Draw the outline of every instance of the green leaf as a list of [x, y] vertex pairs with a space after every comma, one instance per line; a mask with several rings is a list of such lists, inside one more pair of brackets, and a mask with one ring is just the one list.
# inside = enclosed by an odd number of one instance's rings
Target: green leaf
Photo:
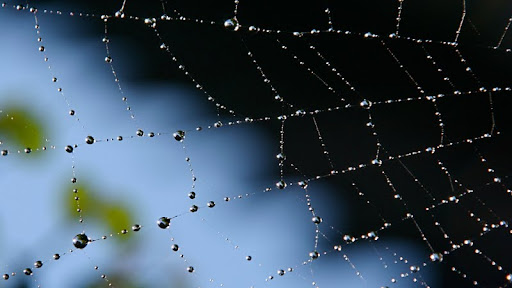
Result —
[[36, 149], [44, 146], [44, 142], [42, 121], [40, 120], [29, 111], [21, 107], [10, 107], [12, 108], [2, 109], [0, 116], [0, 140], [15, 147], [12, 148], [18, 149], [29, 148]]
[[[114, 234], [121, 232], [121, 230], [125, 229], [129, 230], [133, 223], [133, 218], [128, 207], [122, 203], [114, 202], [102, 199], [100, 194], [96, 193], [92, 187], [86, 184], [88, 183], [82, 179], [81, 183], [67, 186], [64, 194], [66, 207], [66, 213], [69, 219], [73, 221], [77, 220], [79, 216], [77, 209], [80, 208], [82, 216], [86, 221], [94, 221], [99, 225], [104, 225], [107, 229], [109, 231]], [[121, 242], [130, 238], [131, 232], [121, 237], [114, 237]], [[79, 197], [77, 202], [74, 197]], [[77, 189], [76, 194], [73, 189]]]
[[[103, 214], [104, 214], [101, 218], [103, 219], [110, 229], [110, 230], [115, 232], [119, 232], [124, 229], [129, 229], [131, 226], [131, 217], [127, 209], [121, 205], [115, 204], [108, 204], [104, 205], [104, 209], [102, 209]], [[128, 239], [124, 236], [130, 235], [129, 234], [117, 238], [122, 239]]]

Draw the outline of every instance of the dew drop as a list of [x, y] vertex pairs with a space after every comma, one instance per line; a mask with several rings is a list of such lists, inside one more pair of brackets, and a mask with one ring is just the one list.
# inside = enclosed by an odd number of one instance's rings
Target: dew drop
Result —
[[507, 281], [512, 283], [512, 274], [508, 274], [507, 273], [506, 278]]
[[45, 51], [45, 47], [44, 46], [40, 46], [39, 49], [40, 52], [44, 52]]
[[250, 256], [246, 256], [246, 260], [249, 261], [253, 260], [252, 259], [252, 256], [248, 255]]
[[73, 147], [71, 145], [67, 145], [65, 148], [65, 151], [69, 153], [72, 153], [73, 151]]
[[123, 137], [122, 136], [118, 136], [117, 139], [118, 141], [122, 141], [123, 139]]
[[318, 216], [314, 216], [313, 218], [312, 216], [312, 222], [316, 224], [320, 224], [322, 222], [322, 218]]
[[277, 273], [279, 276], [283, 276], [285, 273], [285, 271], [281, 269], [277, 271]]
[[82, 249], [86, 247], [90, 241], [90, 239], [83, 233], [79, 234], [77, 234], [73, 239], [72, 241], [74, 246], [79, 249]]
[[142, 137], [144, 134], [143, 130], [139, 129], [136, 131], [136, 135], [140, 137]]
[[167, 229], [169, 227], [171, 219], [167, 217], [162, 217], [158, 219], [157, 223], [158, 227], [159, 227], [163, 229]]
[[443, 260], [443, 255], [440, 253], [432, 253], [430, 256], [430, 260], [434, 262], [442, 262]]
[[189, 209], [190, 212], [197, 212], [198, 210], [198, 206], [194, 205], [192, 205]]
[[276, 183], [276, 187], [279, 189], [284, 189], [287, 185], [285, 181], [283, 180], [281, 180]]
[[207, 207], [211, 208], [215, 207], [215, 202], [214, 201], [210, 201], [207, 203]]
[[108, 63], [112, 63], [113, 60], [112, 59], [110, 56], [106, 56], [108, 57], [105, 57], [105, 62]]
[[193, 192], [189, 192], [188, 195], [188, 197], [191, 199], [195, 199], [196, 195], [196, 193], [192, 191]]
[[23, 272], [24, 274], [29, 276], [33, 274], [32, 270], [29, 268], [27, 268], [23, 270]]
[[224, 27], [236, 31], [239, 29], [239, 24], [237, 19], [235, 18], [237, 17], [232, 17], [234, 18], [227, 19], [224, 23]]
[[281, 153], [280, 153], [276, 155], [276, 157], [279, 161], [283, 161], [287, 159], [286, 158], [285, 154]]
[[360, 102], [360, 106], [363, 108], [368, 109], [370, 108], [372, 104], [371, 101], [365, 99]]
[[148, 135], [150, 137], [154, 137], [155, 136], [154, 132], [149, 132]]
[[8, 280], [9, 279], [9, 275], [7, 274], [3, 274], [3, 278], [4, 280]]
[[60, 255], [58, 254], [54, 254], [53, 257], [54, 260], [59, 260], [60, 259]]
[[187, 266], [187, 271], [190, 273], [194, 272], [194, 267], [193, 266], [189, 266], [188, 268]]
[[136, 224], [132, 226], [132, 231], [136, 232], [139, 231], [140, 231], [141, 227], [139, 224]]
[[90, 135], [86, 137], [85, 140], [86, 144], [93, 144], [95, 141], [95, 139], [91, 136]]
[[306, 181], [299, 181], [298, 184], [301, 188], [306, 189], [308, 186], [308, 182]]
[[34, 265], [35, 268], [41, 268], [43, 265], [42, 261], [39, 261], [39, 260], [35, 262]]
[[2, 150], [1, 153], [2, 156], [7, 156], [8, 154], [8, 150]]
[[31, 153], [32, 149], [28, 147], [24, 149], [24, 152], [27, 154]]
[[317, 259], [320, 255], [317, 251], [313, 251], [309, 253], [309, 255], [313, 261], [314, 260]]
[[179, 250], [179, 246], [176, 244], [172, 244], [171, 247], [172, 250], [176, 252], [177, 251]]
[[420, 271], [420, 267], [415, 265], [411, 265], [413, 266], [410, 266], [410, 271], [413, 273], [419, 272]]
[[184, 140], [185, 136], [185, 132], [181, 130], [179, 130], [174, 133], [173, 132], [173, 136], [175, 140], [180, 142]]
[[70, 117], [71, 116], [75, 115], [75, 111], [74, 110], [70, 110], [69, 113]]

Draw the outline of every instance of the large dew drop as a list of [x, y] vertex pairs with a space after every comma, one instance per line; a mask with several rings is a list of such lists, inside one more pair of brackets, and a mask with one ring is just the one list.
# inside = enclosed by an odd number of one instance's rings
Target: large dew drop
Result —
[[95, 140], [94, 139], [92, 136], [87, 136], [85, 139], [86, 144], [93, 144]]
[[443, 255], [440, 253], [432, 253], [430, 256], [431, 261], [436, 262], [441, 262], [443, 259]]
[[230, 29], [236, 31], [238, 30], [240, 26], [236, 17], [235, 17], [225, 20], [224, 25], [225, 28]]
[[82, 249], [86, 247], [90, 241], [90, 239], [83, 233], [79, 234], [77, 234], [73, 239], [72, 241], [74, 246], [79, 249]]
[[171, 219], [167, 217], [162, 217], [158, 219], [157, 222], [158, 227], [159, 227], [163, 229], [167, 229], [169, 227]]
[[174, 133], [173, 132], [173, 136], [175, 140], [180, 142], [184, 140], [185, 136], [185, 132], [181, 130], [179, 130]]

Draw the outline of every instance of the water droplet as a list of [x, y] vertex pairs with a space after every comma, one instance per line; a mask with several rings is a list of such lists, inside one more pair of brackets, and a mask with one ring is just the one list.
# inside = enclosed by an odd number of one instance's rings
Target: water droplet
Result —
[[24, 152], [28, 154], [31, 153], [32, 149], [28, 147], [24, 149]]
[[320, 224], [322, 222], [322, 218], [318, 216], [314, 216], [313, 218], [312, 216], [312, 222], [316, 224]]
[[179, 250], [179, 246], [176, 244], [172, 244], [171, 247], [172, 250], [176, 252], [177, 251]]
[[277, 271], [277, 273], [279, 276], [283, 276], [285, 273], [285, 271], [281, 269]]
[[217, 128], [219, 128], [223, 126], [223, 123], [220, 121], [218, 121], [214, 123], [214, 127]]
[[37, 268], [41, 268], [43, 265], [42, 261], [37, 261], [34, 263], [34, 267]]
[[73, 116], [74, 114], [75, 116], [75, 111], [74, 110], [70, 110], [69, 113], [69, 115]]
[[106, 56], [105, 58], [105, 62], [108, 63], [112, 63], [113, 60], [112, 59], [110, 56]]
[[308, 182], [306, 181], [299, 181], [298, 184], [301, 188], [306, 189], [308, 186]]
[[512, 283], [512, 274], [507, 274], [506, 276], [506, 280]]
[[280, 153], [276, 155], [276, 157], [279, 161], [283, 161], [287, 159], [286, 158], [285, 154], [281, 153]]
[[190, 273], [194, 272], [194, 267], [193, 266], [189, 266], [188, 268], [187, 266], [187, 271]]
[[54, 260], [59, 260], [60, 259], [60, 255], [58, 254], [54, 254], [53, 256]]
[[240, 26], [236, 17], [232, 17], [234, 18], [227, 19], [224, 23], [224, 27], [236, 31], [238, 30]]
[[157, 224], [159, 227], [163, 229], [167, 229], [169, 227], [171, 219], [167, 217], [162, 217], [157, 220]]
[[69, 153], [72, 153], [73, 151], [73, 147], [69, 145], [68, 144], [65, 148], [65, 151]]
[[210, 201], [207, 203], [207, 207], [211, 208], [215, 207], [215, 202], [214, 201]]
[[57, 82], [57, 78], [55, 77], [53, 77], [52, 80], [52, 82]]
[[39, 49], [40, 52], [44, 52], [45, 51], [45, 47], [44, 46], [40, 46]]
[[252, 256], [246, 256], [246, 260], [249, 261], [253, 260], [252, 259]]
[[442, 262], [443, 260], [443, 255], [440, 253], [432, 253], [430, 256], [431, 261], [436, 262]]
[[349, 235], [344, 235], [343, 238], [344, 241], [349, 242], [354, 242], [355, 240], [355, 238]]
[[367, 233], [368, 238], [370, 239], [377, 240], [378, 238], [377, 233], [375, 231], [371, 231]]
[[3, 274], [3, 278], [4, 280], [8, 280], [9, 279], [9, 275], [7, 274]]
[[416, 272], [420, 271], [420, 267], [418, 266], [412, 265], [411, 267], [410, 265], [410, 270], [412, 273], [416, 273]]
[[368, 109], [370, 108], [372, 104], [371, 101], [365, 99], [360, 102], [360, 106], [363, 108]]
[[79, 249], [82, 249], [86, 247], [90, 241], [90, 239], [83, 233], [79, 234], [77, 234], [73, 239], [72, 241], [74, 246]]
[[276, 187], [279, 189], [284, 189], [287, 185], [285, 181], [283, 180], [281, 180], [276, 183]]
[[198, 211], [198, 206], [194, 205], [192, 205], [189, 209], [190, 212], [194, 212]]
[[139, 231], [140, 231], [141, 227], [139, 224], [136, 224], [132, 226], [132, 231], [136, 232]]
[[148, 135], [150, 137], [154, 137], [155, 136], [154, 132], [149, 132]]
[[29, 268], [27, 268], [23, 270], [23, 272], [24, 274], [29, 276], [33, 274], [32, 270]]
[[103, 44], [104, 43], [109, 43], [110, 42], [109, 38], [105, 37], [102, 39]]
[[306, 114], [305, 110], [301, 109], [300, 109], [296, 111], [295, 114], [297, 116], [302, 116], [306, 115]]
[[143, 130], [139, 129], [136, 131], [136, 135], [140, 137], [142, 137], [144, 134]]
[[117, 139], [118, 141], [122, 141], [123, 139], [123, 137], [122, 136], [118, 136]]
[[85, 138], [85, 142], [88, 144], [92, 144], [96, 141], [95, 140], [92, 136], [88, 136]]
[[191, 199], [195, 199], [196, 195], [196, 193], [192, 191], [193, 192], [189, 192], [188, 195], [188, 197]]
[[373, 159], [371, 163], [374, 165], [380, 166], [381, 164], [382, 166], [382, 160], [378, 159]]
[[309, 253], [309, 255], [313, 261], [314, 260], [317, 259], [320, 255], [317, 251], [313, 251]]
[[2, 150], [1, 153], [2, 156], [7, 156], [8, 154], [8, 150]]
[[185, 132], [181, 130], [179, 130], [174, 133], [173, 132], [173, 136], [175, 140], [180, 142], [184, 140], [185, 136]]

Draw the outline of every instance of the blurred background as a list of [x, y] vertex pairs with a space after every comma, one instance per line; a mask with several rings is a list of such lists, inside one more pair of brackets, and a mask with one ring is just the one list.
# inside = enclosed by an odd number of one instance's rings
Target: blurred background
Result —
[[[11, 275], [0, 287], [176, 287], [418, 287], [506, 287], [512, 263], [508, 248], [511, 235], [505, 224], [510, 220], [510, 138], [509, 101], [511, 36], [505, 33], [512, 6], [508, 1], [430, 1], [423, 3], [405, 0], [402, 7], [399, 36], [424, 40], [389, 39], [388, 34], [395, 33], [399, 1], [240, 2], [236, 19], [242, 27], [236, 32], [223, 26], [235, 14], [233, 1], [127, 1], [124, 6], [125, 17], [111, 17], [106, 26], [100, 15], [114, 15], [123, 6], [123, 1], [58, 1], [6, 2], [0, 13], [0, 150], [9, 151], [1, 159], [0, 242], [0, 273]], [[369, 113], [358, 105], [364, 99], [373, 102], [446, 94], [435, 102], [444, 122], [444, 145], [489, 134], [493, 137], [440, 149], [434, 154], [423, 154], [387, 161], [387, 157], [438, 146], [442, 135], [432, 102], [422, 100], [371, 106], [372, 120], [380, 140], [383, 164], [319, 179], [313, 178], [375, 160], [378, 145], [367, 124]], [[75, 250], [71, 239], [82, 231], [93, 240], [84, 250]], [[281, 139], [286, 157], [281, 168], [287, 189], [275, 189], [281, 173], [278, 158]], [[283, 126], [278, 116], [331, 108], [335, 111], [288, 118]], [[350, 33], [303, 33], [300, 38], [290, 33], [329, 29], [328, 7], [334, 29]], [[454, 40], [465, 8], [466, 12], [457, 47], [439, 42]], [[170, 229], [160, 229], [155, 222], [162, 216], [172, 217]], [[429, 261], [432, 250], [446, 253], [441, 264]], [[472, 192], [451, 203], [440, 205], [441, 199], [464, 194], [469, 188]], [[318, 226], [312, 222], [308, 202], [322, 221]], [[171, 134], [178, 130], [185, 131], [185, 141], [177, 142]], [[421, 94], [405, 72], [405, 68], [425, 92]], [[382, 39], [404, 67], [399, 65], [381, 43]], [[309, 252], [320, 251], [320, 258], [311, 262]], [[356, 91], [330, 69], [334, 66]], [[448, 168], [451, 179], [440, 169], [439, 160]], [[396, 191], [392, 190], [380, 171], [385, 171]], [[310, 178], [306, 191], [296, 183]], [[499, 227], [481, 236], [482, 230], [495, 224]], [[264, 80], [257, 67], [261, 68], [276, 92]], [[84, 143], [89, 134], [97, 141], [92, 145]], [[33, 269], [31, 277], [23, 275], [24, 268]], [[33, 268], [34, 261], [43, 261], [42, 268]], [[143, 227], [137, 232], [130, 230], [135, 223]], [[193, 204], [200, 208], [194, 214], [188, 210]], [[406, 213], [414, 214], [416, 222], [405, 218]], [[273, 31], [249, 31], [249, 26]], [[344, 241], [345, 236], [358, 238], [356, 242]], [[72, 154], [65, 151], [66, 145], [74, 146]], [[38, 8], [36, 21], [30, 7]], [[469, 241], [459, 249], [451, 245]], [[207, 208], [208, 201], [215, 201], [215, 207]], [[160, 21], [163, 14], [174, 20]], [[450, 237], [445, 238], [435, 221]], [[421, 238], [423, 232], [432, 248]], [[433, 213], [424, 209], [434, 204]], [[364, 239], [373, 231], [378, 236]]]

